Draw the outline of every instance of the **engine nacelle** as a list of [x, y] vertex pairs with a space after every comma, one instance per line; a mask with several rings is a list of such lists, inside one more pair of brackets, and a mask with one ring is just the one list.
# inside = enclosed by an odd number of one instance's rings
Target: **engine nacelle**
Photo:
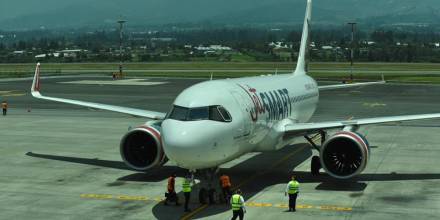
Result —
[[333, 177], [340, 179], [347, 179], [355, 176], [361, 173], [365, 168], [369, 159], [370, 149], [368, 142], [363, 136], [355, 132], [347, 131], [341, 131], [330, 137], [323, 145], [320, 151], [321, 164], [327, 173]]
[[163, 165], [167, 160], [163, 150], [160, 132], [157, 126], [147, 124], [131, 130], [122, 138], [120, 145], [120, 153], [123, 160], [128, 166], [136, 170], [141, 171], [145, 171], [155, 167]]

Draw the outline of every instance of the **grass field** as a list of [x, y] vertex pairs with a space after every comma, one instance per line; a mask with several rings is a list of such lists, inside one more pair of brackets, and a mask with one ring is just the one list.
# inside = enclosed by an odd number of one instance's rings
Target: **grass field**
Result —
[[[125, 63], [124, 68], [126, 76], [159, 76], [182, 77], [196, 77], [209, 78], [212, 72], [215, 78], [229, 78], [267, 74], [281, 73], [289, 72], [295, 65], [294, 63], [280, 62], [181, 62], [165, 63]], [[355, 79], [362, 80], [378, 80], [383, 73], [387, 80], [402, 82], [433, 83], [440, 83], [440, 64], [426, 63], [356, 63], [353, 70]], [[105, 74], [109, 75], [113, 72], [117, 72], [118, 68], [118, 63], [43, 63], [41, 67], [42, 75], [91, 74]], [[350, 71], [350, 67], [348, 63], [311, 63], [310, 68], [310, 74], [318, 79], [322, 79], [341, 80], [348, 77]], [[35, 64], [0, 64], [0, 78], [19, 77], [31, 76], [34, 72]]]

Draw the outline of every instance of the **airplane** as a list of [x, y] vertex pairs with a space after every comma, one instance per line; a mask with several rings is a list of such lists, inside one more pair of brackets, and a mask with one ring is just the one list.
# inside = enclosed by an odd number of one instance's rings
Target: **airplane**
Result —
[[[145, 172], [163, 165], [169, 160], [175, 162], [177, 166], [196, 172], [214, 174], [219, 166], [250, 152], [260, 152], [275, 151], [287, 146], [295, 139], [304, 138], [319, 152], [319, 156], [313, 156], [311, 160], [311, 171], [313, 175], [318, 175], [322, 167], [327, 174], [337, 179], [349, 179], [361, 173], [367, 165], [370, 155], [370, 146], [364, 135], [358, 132], [360, 126], [385, 123], [440, 118], [440, 114], [426, 114], [383, 117], [322, 122], [308, 122], [316, 110], [320, 91], [380, 84], [385, 84], [384, 80], [373, 82], [319, 86], [313, 78], [307, 75], [309, 38], [312, 4], [312, 0], [307, 0], [307, 4], [300, 48], [296, 67], [291, 73], [230, 79], [212, 80], [199, 83], [187, 88], [178, 95], [168, 113], [158, 112], [75, 100], [44, 96], [40, 92], [40, 63], [37, 64], [31, 92], [35, 98], [116, 112], [152, 119], [123, 135], [119, 148], [121, 156], [127, 166], [135, 170]], [[312, 134], [321, 137], [321, 144], [316, 144], [312, 139]], [[327, 133], [333, 130], [337, 131], [331, 135]]]

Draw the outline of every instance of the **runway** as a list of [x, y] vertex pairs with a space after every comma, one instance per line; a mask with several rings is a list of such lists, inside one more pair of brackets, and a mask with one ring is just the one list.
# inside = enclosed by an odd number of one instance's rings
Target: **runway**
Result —
[[[32, 98], [28, 92], [31, 81], [18, 80], [14, 81], [0, 81], [0, 100], [6, 99], [11, 107], [8, 116], [0, 118], [0, 152], [2, 163], [0, 167], [0, 219], [217, 219], [229, 219], [232, 213], [227, 205], [219, 204], [198, 208], [197, 195], [193, 195], [191, 208], [195, 211], [186, 216], [182, 207], [165, 206], [160, 202], [166, 189], [166, 178], [174, 171], [183, 176], [186, 172], [170, 162], [164, 167], [146, 174], [130, 170], [123, 163], [119, 154], [119, 140], [130, 127], [144, 123], [145, 119], [114, 113], [43, 101]], [[440, 214], [440, 168], [438, 160], [440, 156], [440, 119], [400, 124], [362, 127], [360, 132], [366, 135], [371, 145], [371, 159], [364, 173], [350, 181], [336, 181], [324, 174], [316, 178], [309, 174], [311, 154], [315, 154], [307, 144], [298, 142], [296, 147], [287, 147], [279, 151], [261, 154], [255, 153], [244, 156], [223, 166], [221, 170], [231, 175], [232, 182], [244, 191], [248, 206], [246, 219], [412, 219], [437, 219]], [[323, 121], [356, 118], [440, 112], [440, 85], [409, 85], [387, 84], [351, 89], [327, 91], [320, 94], [320, 104], [312, 121]], [[82, 78], [51, 78], [42, 80], [42, 90], [44, 94], [67, 98], [167, 112], [177, 94], [186, 88], [200, 81], [199, 79], [151, 78], [137, 80], [151, 83], [146, 85], [64, 83], [83, 80], [94, 81], [111, 80], [101, 77], [86, 77]], [[285, 212], [287, 201], [283, 192], [291, 171], [297, 175], [301, 183], [298, 212], [294, 213]]]

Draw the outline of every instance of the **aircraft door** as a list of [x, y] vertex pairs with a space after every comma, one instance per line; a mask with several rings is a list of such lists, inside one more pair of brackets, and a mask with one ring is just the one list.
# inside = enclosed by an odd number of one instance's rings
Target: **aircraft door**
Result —
[[251, 126], [251, 122], [250, 113], [252, 106], [249, 97], [246, 96], [240, 92], [236, 91], [231, 92], [233, 96], [241, 111], [243, 120], [242, 119], [243, 124], [239, 131], [239, 135], [246, 136], [250, 134]]

